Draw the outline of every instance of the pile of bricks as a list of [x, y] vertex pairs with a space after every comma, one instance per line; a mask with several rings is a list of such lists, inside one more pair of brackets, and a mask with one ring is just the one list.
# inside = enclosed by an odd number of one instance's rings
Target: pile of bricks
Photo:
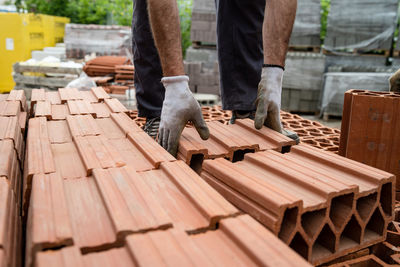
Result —
[[218, 64], [219, 63], [215, 62], [213, 68], [207, 67], [204, 63], [197, 61], [193, 62], [185, 61], [184, 68], [185, 66], [185, 73], [190, 77], [189, 84], [190, 89], [194, 93], [211, 94], [220, 95], [219, 82], [220, 84], [219, 77], [219, 69]]
[[118, 65], [116, 66], [115, 67], [115, 82], [120, 84], [123, 85], [133, 85], [134, 70], [134, 66], [132, 65]]
[[68, 58], [80, 59], [85, 58], [86, 55], [95, 54], [99, 56], [111, 55], [115, 55], [119, 56], [128, 54], [126, 50], [131, 50], [131, 27], [112, 25], [96, 25], [92, 24], [88, 25], [82, 24], [67, 24], [65, 27], [65, 32], [64, 41], [66, 48], [66, 53]]
[[92, 77], [99, 76], [114, 75], [116, 70], [116, 66], [118, 66], [130, 63], [129, 59], [125, 57], [113, 56], [103, 56], [101, 57], [97, 57], [87, 62], [83, 69], [85, 73], [89, 76], [94, 76]]
[[296, 132], [299, 137], [301, 142], [323, 150], [338, 153], [339, 149], [340, 134], [340, 130], [334, 128], [330, 128], [323, 125], [318, 122], [310, 120], [305, 119], [298, 115], [289, 113], [287, 112], [281, 111], [281, 118], [282, 124], [284, 128]]
[[[247, 266], [264, 265], [271, 262], [284, 266], [309, 266], [309, 264], [253, 218], [242, 213], [225, 199], [182, 161], [175, 159], [137, 126], [127, 115], [127, 109], [118, 109], [122, 105], [99, 88], [94, 88], [88, 92], [82, 92], [72, 89], [60, 89], [50, 94], [39, 90], [32, 92], [32, 117], [29, 121], [23, 191], [23, 214], [27, 221], [26, 243], [26, 266], [55, 266], [72, 263], [92, 266], [107, 265], [130, 266], [187, 265], [210, 266], [236, 265]], [[63, 117], [59, 115], [55, 110], [64, 110]], [[47, 107], [49, 111], [43, 112], [42, 107]]]
[[19, 266], [23, 263], [21, 259], [22, 253], [22, 222], [20, 214], [21, 202], [21, 187], [25, 145], [24, 138], [27, 115], [27, 105], [24, 91], [13, 91], [9, 94], [1, 94], [0, 97], [0, 264], [3, 266]]
[[[359, 90], [349, 90], [345, 95], [339, 154], [346, 157], [369, 165], [392, 173], [400, 179], [400, 97], [400, 93], [378, 92]], [[398, 191], [400, 187], [398, 182], [398, 187]]]

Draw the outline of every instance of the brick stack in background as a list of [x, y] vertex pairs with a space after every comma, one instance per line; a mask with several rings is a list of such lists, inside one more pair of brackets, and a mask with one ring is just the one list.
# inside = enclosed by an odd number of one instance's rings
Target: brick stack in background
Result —
[[286, 59], [285, 70], [283, 81], [282, 98], [282, 109], [286, 111], [306, 113], [316, 113], [319, 109], [320, 98], [323, 86], [323, 80], [325, 69], [325, 56], [319, 53], [307, 52], [289, 52]]
[[[79, 91], [72, 89], [60, 89], [50, 94], [36, 89], [32, 94], [33, 118], [29, 120], [24, 190], [24, 214], [27, 219], [27, 229], [26, 266], [46, 266], [72, 262], [86, 264], [90, 266], [107, 265], [129, 266], [133, 265], [146, 266], [171, 265], [227, 266], [235, 263], [242, 266], [265, 265], [273, 262], [281, 266], [311, 266], [253, 218], [243, 214], [203, 180], [183, 162], [175, 159], [144, 132], [126, 115], [127, 111], [117, 100], [112, 98], [100, 88], [94, 88], [90, 91]], [[56, 116], [62, 110], [66, 116]]]
[[[385, 170], [394, 174], [400, 179], [400, 93], [376, 92], [361, 90], [349, 90], [345, 95], [339, 154], [348, 158]], [[397, 187], [399, 191], [400, 187], [398, 182]]]
[[328, 50], [353, 49], [370, 50], [390, 50], [397, 23], [397, 12], [399, 4], [397, 0], [384, 0], [380, 1], [362, 0], [355, 0], [351, 1], [343, 0], [335, 0], [330, 2], [330, 9], [328, 17], [327, 32], [325, 40], [325, 48]]
[[25, 144], [24, 139], [27, 116], [27, 104], [24, 92], [23, 90], [14, 90], [7, 94], [0, 95], [0, 237], [0, 265], [5, 266], [21, 266], [22, 262], [22, 237], [21, 200], [22, 168], [23, 170]]
[[321, 44], [320, 36], [321, 6], [319, 0], [300, 0], [298, 4], [295, 22], [290, 41], [289, 45], [293, 47], [314, 48], [319, 48]]
[[194, 0], [193, 3], [192, 17], [191, 32], [191, 40], [196, 43], [200, 44], [204, 44], [215, 45], [216, 43], [216, 11], [215, 2], [211, 0]]
[[131, 63], [129, 59], [125, 57], [115, 56], [101, 56], [91, 60], [86, 63], [83, 69], [85, 73], [89, 76], [93, 77], [100, 76], [114, 75], [116, 70], [116, 66], [122, 65]]
[[93, 25], [67, 24], [65, 28], [65, 33], [64, 40], [66, 48], [67, 58], [72, 58], [81, 59], [88, 55], [94, 53], [99, 56], [110, 55], [127, 56], [127, 51], [131, 51], [131, 28], [122, 26]]
[[101, 56], [91, 60], [87, 62], [83, 69], [88, 76], [91, 76], [98, 86], [103, 86], [107, 93], [125, 95], [126, 91], [134, 87], [134, 67], [131, 63], [129, 59], [125, 57], [113, 56]]
[[220, 95], [220, 91], [219, 86], [220, 83], [219, 78], [219, 71], [218, 64], [215, 60], [213, 68], [207, 67], [207, 64], [200, 61], [194, 61], [192, 62], [187, 60], [184, 62], [185, 72], [190, 78], [189, 83], [190, 88], [193, 93], [204, 94], [209, 94]]

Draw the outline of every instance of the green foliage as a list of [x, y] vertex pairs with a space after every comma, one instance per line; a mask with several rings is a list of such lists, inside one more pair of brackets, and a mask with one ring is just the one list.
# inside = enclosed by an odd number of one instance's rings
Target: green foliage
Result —
[[191, 24], [192, 10], [193, 0], [178, 0], [179, 13], [180, 17], [181, 34], [182, 38], [182, 47], [183, 55], [185, 56], [187, 48], [191, 45], [191, 40], [190, 36], [191, 32]]
[[86, 24], [106, 24], [107, 20], [107, 13], [109, 9], [109, 1], [105, 0], [69, 0], [67, 8], [67, 16], [71, 18], [71, 22], [75, 23]]
[[321, 40], [324, 41], [326, 34], [327, 28], [328, 16], [330, 8], [330, 0], [321, 0], [321, 35]]
[[131, 26], [132, 21], [133, 7], [132, 0], [114, 0], [111, 4], [111, 8], [110, 8], [112, 15], [113, 21], [115, 21], [118, 25]]

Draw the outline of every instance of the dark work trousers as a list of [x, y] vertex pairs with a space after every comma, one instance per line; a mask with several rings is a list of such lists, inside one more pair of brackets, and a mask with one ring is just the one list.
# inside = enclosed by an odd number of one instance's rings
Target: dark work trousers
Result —
[[152, 118], [160, 116], [165, 93], [165, 89], [161, 82], [162, 74], [162, 69], [157, 49], [156, 49], [150, 25], [147, 8], [147, 0], [134, 0], [133, 3], [132, 39], [132, 46], [135, 71], [135, 76], [134, 80], [135, 84], [137, 104], [140, 117]]
[[[217, 43], [220, 73], [220, 83], [223, 108], [229, 110], [255, 110], [255, 102], [258, 84], [260, 80], [263, 61], [262, 28], [266, 0], [253, 0], [249, 1], [239, 0], [215, 0], [217, 12]], [[136, 94], [139, 112], [139, 116], [150, 117], [160, 116], [165, 90], [160, 81], [162, 77], [162, 70], [157, 50], [152, 35], [148, 16], [146, 0], [134, 0], [132, 31], [133, 35], [133, 47], [135, 71], [135, 80]]]

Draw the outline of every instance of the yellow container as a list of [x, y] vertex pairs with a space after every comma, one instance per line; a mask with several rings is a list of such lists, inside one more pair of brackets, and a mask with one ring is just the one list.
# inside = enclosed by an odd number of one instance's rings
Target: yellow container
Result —
[[63, 41], [65, 30], [65, 25], [70, 22], [70, 19], [65, 17], [60, 17], [45, 15], [40, 15], [43, 17], [44, 25], [44, 33], [45, 43], [47, 47], [51, 47], [56, 45], [56, 43], [64, 42]]
[[70, 19], [65, 17], [54, 17], [54, 33], [55, 43], [61, 43], [64, 41], [65, 29], [65, 25], [69, 23], [70, 23]]
[[43, 23], [43, 19], [40, 15], [11, 13], [0, 13], [0, 25], [6, 25], [6, 27], [2, 27], [0, 31], [0, 92], [7, 92], [13, 89], [14, 83], [12, 76], [12, 65], [17, 62], [26, 60], [31, 58], [31, 51], [36, 50], [40, 50], [45, 47]]

